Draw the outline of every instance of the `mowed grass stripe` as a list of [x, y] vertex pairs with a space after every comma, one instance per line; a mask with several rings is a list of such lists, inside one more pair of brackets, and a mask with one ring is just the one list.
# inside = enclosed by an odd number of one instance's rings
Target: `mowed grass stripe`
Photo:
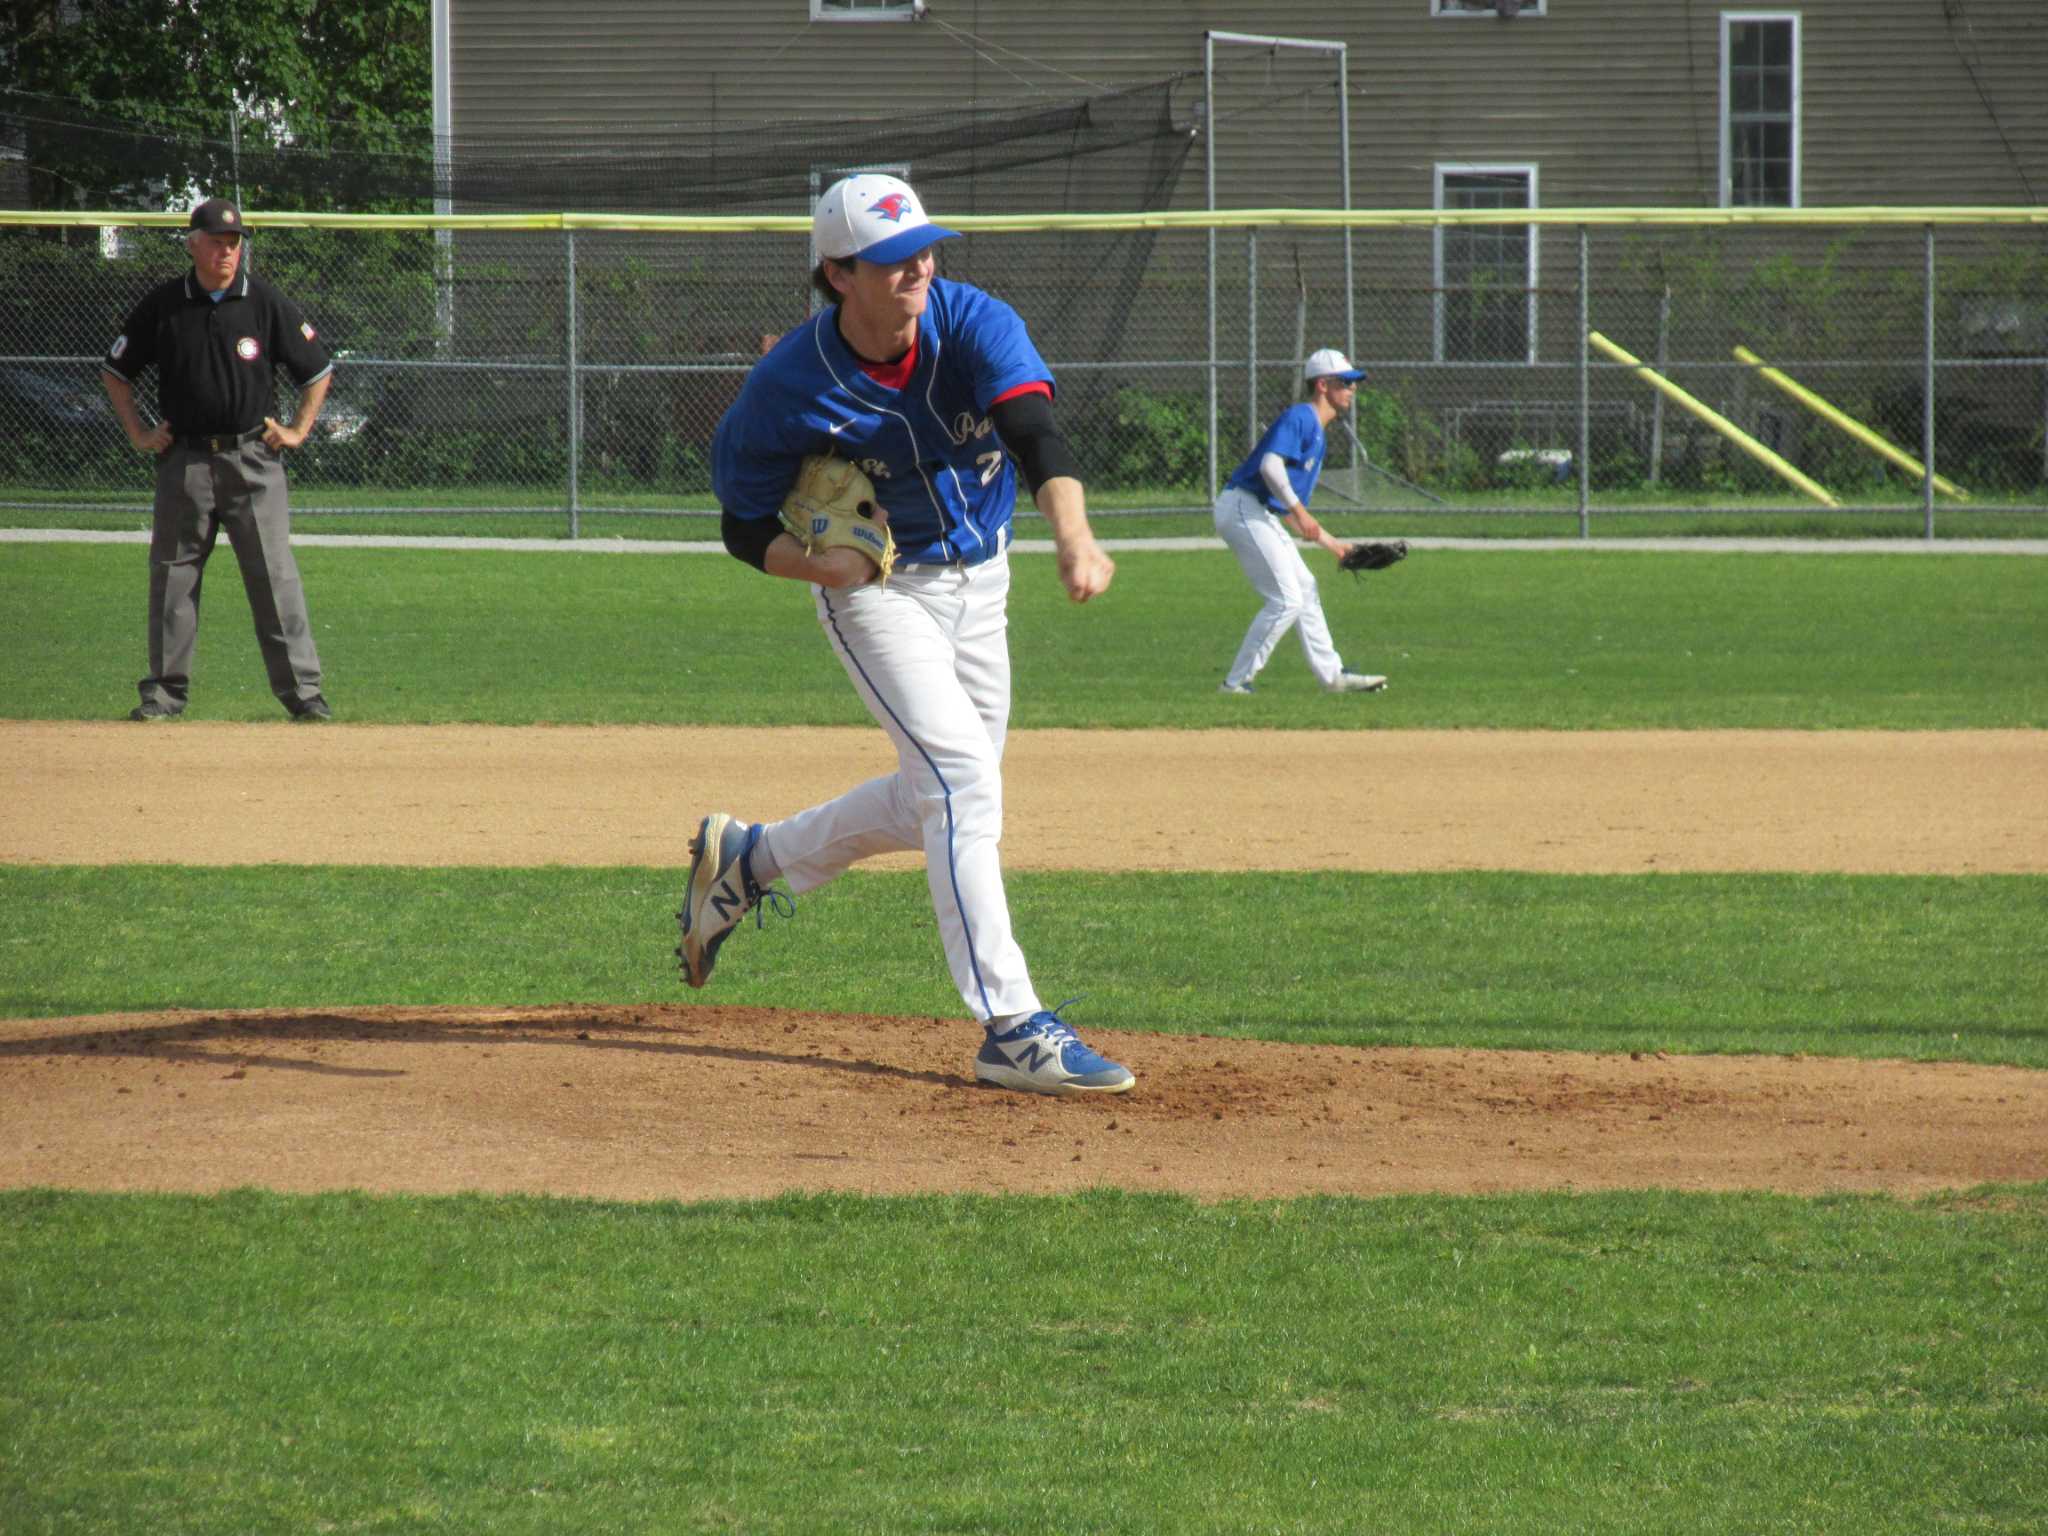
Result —
[[[1318, 566], [1333, 631], [1348, 664], [1394, 677], [1386, 696], [1332, 700], [1317, 692], [1290, 639], [1248, 700], [1214, 693], [1256, 604], [1233, 561], [1219, 552], [1123, 554], [1111, 593], [1079, 608], [1064, 599], [1049, 556], [1018, 556], [1011, 613], [1016, 727], [1794, 728], [1953, 729], [2048, 726], [2048, 615], [2042, 562], [2028, 558], [1424, 551], [1389, 571], [1356, 582]], [[806, 593], [713, 555], [555, 557], [504, 553], [310, 548], [299, 553], [330, 694], [344, 722], [866, 724], [866, 717], [819, 634]], [[147, 553], [141, 546], [9, 545], [0, 556], [0, 603], [16, 618], [0, 683], [0, 719], [111, 719], [125, 713], [144, 665]], [[231, 556], [223, 550], [210, 578], [192, 701], [194, 719], [282, 719], [266, 688]]]
[[[2048, 881], [2040, 878], [1745, 875], [1563, 876], [1466, 872], [1454, 874], [1011, 875], [1008, 882], [1017, 929], [1049, 996], [1082, 993], [1088, 1026], [1343, 1044], [1830, 1054], [2048, 1066]], [[958, 1017], [921, 872], [857, 872], [802, 899], [795, 919], [747, 926], [727, 944], [712, 994], [689, 993], [673, 970], [675, 870], [80, 866], [0, 868], [0, 900], [9, 912], [0, 1014], [27, 1017], [178, 1008], [281, 1008], [389, 1004], [498, 1006], [707, 1002], [892, 1015]]]
[[2048, 1519], [2039, 1448], [2048, 1432], [2048, 1189], [1917, 1200], [1620, 1194], [1214, 1205], [1106, 1192], [1052, 1200], [785, 1198], [756, 1205], [633, 1206], [534, 1199], [0, 1194], [0, 1528], [112, 1533], [342, 1530], [900, 1532], [1489, 1532], [2038, 1531]]

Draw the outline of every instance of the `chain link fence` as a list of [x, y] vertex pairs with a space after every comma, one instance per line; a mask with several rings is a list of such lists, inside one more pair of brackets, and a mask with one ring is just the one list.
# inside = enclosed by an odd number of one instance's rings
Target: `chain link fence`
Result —
[[[1348, 428], [1331, 430], [1329, 505], [1395, 509], [1419, 532], [1437, 515], [1577, 511], [1585, 525], [1619, 512], [1822, 509], [1752, 450], [1761, 446], [1821, 485], [1843, 509], [1947, 508], [2048, 513], [2048, 224], [1729, 222], [1644, 212], [1637, 223], [1410, 215], [1388, 228], [1316, 215], [1071, 221], [1045, 230], [963, 218], [970, 238], [940, 246], [942, 272], [994, 290], [1023, 312], [1059, 384], [1059, 411], [1100, 513], [1201, 510], [1268, 420], [1295, 398], [1305, 353], [1335, 344], [1370, 371]], [[294, 505], [299, 514], [529, 512], [561, 517], [572, 536], [589, 513], [710, 517], [709, 439], [763, 345], [809, 313], [808, 241], [798, 220], [609, 228], [578, 218], [535, 229], [425, 220], [264, 225], [247, 242], [253, 268], [299, 301], [337, 358], [336, 381], [316, 436], [294, 459]], [[14, 513], [147, 508], [149, 478], [115, 422], [98, 382], [98, 359], [141, 294], [186, 266], [180, 231], [163, 221], [103, 227], [12, 216], [0, 233], [0, 500]], [[1611, 339], [1749, 439], [1747, 444], [1581, 341], [1588, 329]]]

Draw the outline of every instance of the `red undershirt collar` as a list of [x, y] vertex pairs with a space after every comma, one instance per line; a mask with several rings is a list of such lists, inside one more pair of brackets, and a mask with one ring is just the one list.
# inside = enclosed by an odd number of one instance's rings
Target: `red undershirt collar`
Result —
[[[887, 388], [900, 390], [906, 387], [914, 373], [919, 356], [919, 343], [915, 338], [908, 350], [900, 357], [890, 362], [878, 363], [856, 356], [858, 364], [864, 374]], [[1051, 396], [1050, 385], [1043, 381], [1034, 381], [1009, 390], [993, 404], [1022, 394], [1037, 393]]]
[[919, 342], [914, 338], [911, 346], [902, 356], [892, 362], [878, 363], [858, 358], [862, 371], [868, 376], [888, 388], [899, 390], [905, 387], [914, 371], [919, 354]]

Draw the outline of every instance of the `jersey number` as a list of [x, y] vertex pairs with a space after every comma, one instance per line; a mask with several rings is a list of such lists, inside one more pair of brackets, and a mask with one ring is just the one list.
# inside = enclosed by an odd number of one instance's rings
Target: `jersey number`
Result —
[[981, 468], [980, 483], [985, 486], [992, 482], [1000, 470], [1003, 459], [1002, 450], [991, 450], [977, 455], [976, 462]]

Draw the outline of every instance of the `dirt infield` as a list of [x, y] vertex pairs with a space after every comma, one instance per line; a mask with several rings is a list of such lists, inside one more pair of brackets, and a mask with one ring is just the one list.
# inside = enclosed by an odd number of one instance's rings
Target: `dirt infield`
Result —
[[[753, 1196], [789, 1189], [1059, 1191], [1101, 1184], [1227, 1196], [1616, 1187], [1912, 1191], [2048, 1177], [2048, 1073], [1875, 1062], [1322, 1048], [1090, 1032], [1140, 1076], [1138, 1092], [1117, 1101], [1045, 1101], [975, 1087], [969, 1074], [974, 1028], [961, 1020], [860, 1018], [720, 1007], [681, 995], [671, 1008], [360, 1009], [0, 1021], [0, 1186], [544, 1191], [635, 1199]], [[1006, 855], [1012, 868], [1237, 869], [1824, 870], [1959, 873], [2048, 871], [2048, 733], [1090, 733], [1046, 732], [1012, 741]], [[693, 817], [716, 803], [772, 818], [891, 766], [874, 732], [242, 726], [184, 722], [166, 726], [0, 724], [0, 863], [680, 864]], [[1273, 763], [1374, 815], [1304, 814]], [[179, 786], [176, 826], [157, 813], [167, 784]]]

